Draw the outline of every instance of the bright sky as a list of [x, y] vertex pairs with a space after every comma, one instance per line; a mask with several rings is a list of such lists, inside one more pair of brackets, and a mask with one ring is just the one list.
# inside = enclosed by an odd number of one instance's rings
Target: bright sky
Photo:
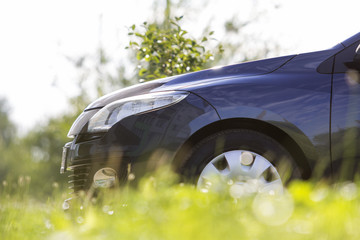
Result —
[[[6, 0], [0, 2], [0, 95], [7, 98], [12, 109], [11, 118], [18, 124], [20, 132], [27, 130], [48, 117], [66, 111], [67, 103], [66, 99], [76, 93], [75, 80], [79, 75], [65, 56], [74, 57], [94, 54], [99, 45], [100, 17], [102, 15], [101, 41], [103, 46], [115, 59], [120, 60], [125, 53], [124, 48], [128, 42], [127, 27], [134, 23], [139, 24], [147, 20], [152, 14], [152, 1], [144, 0], [121, 1], [117, 0], [64, 0], [60, 1], [38, 0]], [[192, 13], [183, 27], [188, 30], [195, 36], [209, 21], [216, 34], [216, 38], [221, 39], [221, 29], [225, 21], [234, 16], [240, 20], [245, 20], [251, 16], [254, 2], [256, 2], [259, 9], [269, 9], [266, 17], [262, 18], [259, 23], [247, 31], [264, 38], [275, 40], [281, 45], [283, 54], [297, 53], [328, 48], [358, 32], [358, 19], [360, 7], [360, 0], [345, 0], [339, 1], [325, 0], [209, 0], [207, 6], [201, 7], [202, 1], [189, 1], [190, 8], [196, 3], [196, 13]], [[275, 9], [275, 4], [280, 4], [279, 8]], [[159, 4], [166, 0], [157, 0]]]

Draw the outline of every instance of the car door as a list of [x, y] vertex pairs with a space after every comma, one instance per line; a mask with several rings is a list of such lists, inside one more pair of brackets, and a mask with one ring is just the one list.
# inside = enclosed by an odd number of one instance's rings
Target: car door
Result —
[[345, 180], [353, 178], [354, 174], [359, 173], [358, 164], [360, 157], [360, 76], [359, 71], [354, 69], [354, 64], [359, 66], [359, 62], [354, 62], [356, 55], [356, 50], [360, 41], [358, 41], [343, 50], [339, 53], [335, 55], [335, 59], [333, 71], [332, 97], [331, 104], [331, 145], [332, 169], [337, 179]]

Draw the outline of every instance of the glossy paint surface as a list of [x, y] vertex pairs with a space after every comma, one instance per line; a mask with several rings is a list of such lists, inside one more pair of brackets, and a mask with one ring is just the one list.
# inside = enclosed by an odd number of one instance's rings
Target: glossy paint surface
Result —
[[333, 167], [338, 177], [342, 179], [350, 179], [357, 173], [358, 165], [360, 158], [360, 76], [358, 72], [347, 69], [343, 63], [352, 61], [354, 57], [354, 53], [360, 41], [358, 40], [346, 49], [336, 55], [335, 58], [333, 80], [332, 102], [331, 133], [331, 141], [332, 151]]
[[71, 164], [75, 165], [88, 161], [96, 162], [117, 161], [121, 159], [126, 163], [132, 163], [137, 171], [143, 173], [148, 169], [162, 161], [160, 156], [166, 155], [166, 159], [172, 159], [189, 139], [211, 134], [217, 131], [216, 126], [230, 122], [240, 127], [244, 120], [256, 129], [256, 124], [263, 123], [272, 129], [276, 134], [281, 133], [287, 141], [293, 142], [301, 153], [301, 159], [311, 172], [316, 171], [323, 173], [339, 172], [337, 165], [347, 158], [360, 158], [359, 144], [360, 124], [360, 76], [357, 71], [350, 76], [348, 71], [336, 71], [338, 65], [341, 70], [344, 61], [351, 61], [355, 53], [351, 48], [356, 47], [360, 40], [359, 33], [333, 48], [317, 52], [282, 57], [228, 66], [163, 79], [127, 88], [102, 97], [87, 107], [85, 113], [102, 107], [116, 100], [145, 93], [178, 90], [190, 92], [189, 96], [181, 102], [166, 108], [125, 118], [113, 126], [109, 131], [100, 136], [92, 136], [84, 131], [86, 124], [82, 121], [75, 122], [73, 134], [77, 135], [71, 147]]
[[166, 154], [167, 161], [171, 160], [180, 146], [195, 132], [207, 125], [211, 123], [219, 120], [218, 114], [207, 102], [195, 95], [191, 94], [188, 97], [179, 103], [170, 107], [142, 114], [131, 116], [124, 119], [113, 126], [108, 132], [91, 139], [91, 135], [79, 135], [73, 142], [70, 148], [71, 156], [69, 159], [70, 166], [79, 166], [90, 163], [111, 166], [120, 172], [122, 168], [126, 167], [128, 163], [135, 164], [132, 170], [138, 174], [145, 174], [144, 169], [148, 170], [158, 165], [159, 154]]
[[307, 149], [304, 152], [311, 166], [315, 165], [320, 156], [329, 168], [331, 163], [329, 145], [330, 94], [331, 90], [331, 75], [326, 75], [317, 73], [316, 69], [319, 64], [333, 54], [335, 50], [329, 50], [321, 52], [301, 55], [294, 57], [288, 62], [280, 68], [269, 74], [249, 76], [235, 76], [214, 81], [194, 81], [193, 85], [178, 89], [185, 90], [196, 93], [210, 103], [217, 111], [221, 120], [234, 119], [254, 119], [266, 122], [280, 129], [290, 136], [302, 149]]

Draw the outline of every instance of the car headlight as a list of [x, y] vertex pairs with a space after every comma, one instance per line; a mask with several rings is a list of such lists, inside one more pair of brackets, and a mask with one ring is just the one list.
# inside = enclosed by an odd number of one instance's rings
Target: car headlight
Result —
[[154, 110], [172, 105], [179, 102], [190, 94], [186, 92], [173, 92], [164, 92], [154, 93], [136, 96], [119, 100], [111, 103], [107, 105], [94, 115], [90, 120], [88, 126], [88, 132], [104, 132], [106, 131], [119, 121], [129, 116]]

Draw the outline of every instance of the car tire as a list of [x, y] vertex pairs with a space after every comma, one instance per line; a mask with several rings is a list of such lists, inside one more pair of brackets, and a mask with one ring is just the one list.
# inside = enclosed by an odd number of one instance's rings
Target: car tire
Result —
[[289, 179], [300, 176], [299, 171], [291, 154], [279, 143], [269, 136], [253, 130], [243, 129], [231, 129], [218, 132], [205, 138], [193, 146], [185, 157], [185, 163], [180, 170], [181, 174], [184, 178], [196, 184], [199, 189], [203, 191], [207, 191], [211, 189], [218, 191], [226, 186], [241, 186], [258, 192], [267, 191], [281, 191], [279, 183], [283, 186]]

